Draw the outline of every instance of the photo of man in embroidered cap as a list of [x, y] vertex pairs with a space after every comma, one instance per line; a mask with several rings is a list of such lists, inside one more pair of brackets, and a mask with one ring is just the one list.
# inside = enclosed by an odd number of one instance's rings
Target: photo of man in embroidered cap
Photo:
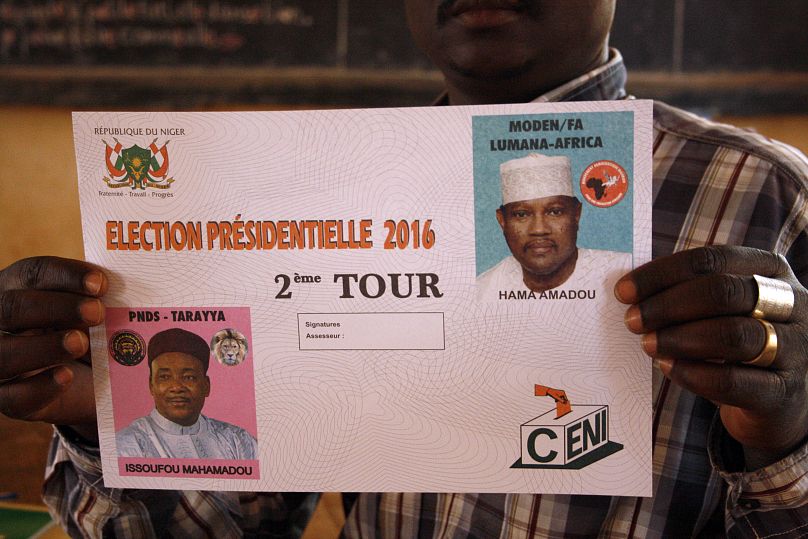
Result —
[[211, 391], [211, 381], [207, 374], [211, 352], [207, 342], [202, 337], [184, 329], [172, 328], [155, 334], [148, 342], [149, 387], [154, 403], [154, 408], [149, 415], [137, 419], [116, 434], [117, 455], [124, 457], [216, 459], [256, 459], [256, 439], [244, 429], [232, 424], [207, 417], [202, 412], [205, 402]]
[[631, 255], [627, 253], [580, 248], [576, 244], [583, 205], [573, 192], [570, 159], [565, 156], [550, 156], [533, 153], [526, 156], [501, 163], [500, 173], [502, 204], [496, 211], [496, 217], [511, 254], [493, 267], [478, 276], [477, 281], [479, 299], [497, 299], [504, 292], [528, 290], [537, 293], [560, 287], [571, 290], [603, 288], [605, 271], [611, 268], [620, 268], [623, 272], [631, 267]]

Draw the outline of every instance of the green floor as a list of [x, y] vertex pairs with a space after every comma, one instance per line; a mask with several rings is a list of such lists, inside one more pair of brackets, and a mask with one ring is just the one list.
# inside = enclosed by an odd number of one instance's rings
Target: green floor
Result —
[[30, 538], [50, 525], [52, 523], [49, 513], [42, 511], [4, 507], [0, 507], [0, 538], [5, 539], [26, 539]]

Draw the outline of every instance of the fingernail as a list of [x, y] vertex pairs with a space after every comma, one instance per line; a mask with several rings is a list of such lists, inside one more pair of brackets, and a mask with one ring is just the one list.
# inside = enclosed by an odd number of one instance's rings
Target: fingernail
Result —
[[637, 305], [633, 305], [627, 309], [624, 319], [624, 323], [628, 329], [636, 333], [641, 331], [643, 326], [642, 323], [642, 319], [640, 310]]
[[102, 303], [96, 299], [91, 299], [83, 302], [80, 306], [80, 315], [85, 322], [90, 325], [98, 325], [103, 319], [103, 315], [104, 311]]
[[61, 386], [65, 386], [71, 382], [73, 378], [73, 374], [71, 370], [65, 367], [61, 366], [56, 368], [52, 372], [52, 376], [55, 383]]
[[84, 285], [87, 292], [92, 295], [97, 295], [101, 291], [104, 281], [104, 277], [102, 273], [98, 271], [92, 271], [86, 275], [84, 279]]
[[63, 346], [72, 357], [80, 357], [85, 354], [89, 343], [87, 337], [82, 331], [74, 330], [68, 332], [63, 339]]
[[620, 302], [628, 304], [636, 302], [637, 296], [637, 290], [636, 286], [632, 280], [628, 278], [622, 278], [615, 284], [614, 293], [616, 297]]
[[655, 359], [653, 362], [655, 367], [657, 367], [665, 376], [669, 376], [674, 364], [674, 359]]
[[641, 338], [641, 344], [646, 354], [653, 357], [657, 354], [657, 336], [655, 332], [644, 334]]

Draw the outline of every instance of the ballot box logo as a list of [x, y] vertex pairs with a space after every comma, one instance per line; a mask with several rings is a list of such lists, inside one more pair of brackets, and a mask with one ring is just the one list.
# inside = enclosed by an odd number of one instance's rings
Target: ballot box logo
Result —
[[144, 190], [148, 188], [163, 189], [169, 189], [174, 181], [173, 177], [168, 177], [169, 165], [168, 140], [158, 147], [156, 138], [144, 148], [136, 144], [124, 148], [120, 141], [114, 138], [115, 144], [111, 145], [102, 139], [105, 146], [105, 161], [106, 169], [109, 175], [102, 178], [109, 188], [123, 188], [128, 187], [134, 190]]
[[564, 391], [537, 384], [534, 388], [534, 396], [550, 396], [555, 402], [555, 407], [520, 425], [521, 456], [510, 468], [519, 468], [580, 469], [600, 460], [622, 449], [622, 445], [609, 439], [609, 409], [608, 405], [572, 404]]
[[592, 163], [586, 167], [580, 178], [580, 190], [585, 200], [596, 207], [605, 208], [613, 206], [623, 200], [628, 189], [628, 176], [624, 168], [616, 162], [608, 160], [600, 160]]
[[113, 334], [108, 343], [109, 351], [112, 358], [118, 363], [124, 366], [135, 366], [142, 362], [146, 353], [146, 347], [145, 342], [141, 335], [136, 332], [129, 330], [120, 330]]

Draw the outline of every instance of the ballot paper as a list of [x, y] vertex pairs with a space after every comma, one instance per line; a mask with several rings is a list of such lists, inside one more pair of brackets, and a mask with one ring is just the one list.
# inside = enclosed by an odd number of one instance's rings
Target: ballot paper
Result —
[[322, 111], [187, 113], [82, 112], [72, 115], [86, 259], [107, 269], [110, 279], [105, 323], [90, 330], [104, 483], [110, 487], [256, 491], [355, 491], [498, 492], [652, 495], [651, 368], [638, 339], [623, 326], [625, 308], [613, 295], [616, 280], [651, 257], [651, 101], [630, 101]]

